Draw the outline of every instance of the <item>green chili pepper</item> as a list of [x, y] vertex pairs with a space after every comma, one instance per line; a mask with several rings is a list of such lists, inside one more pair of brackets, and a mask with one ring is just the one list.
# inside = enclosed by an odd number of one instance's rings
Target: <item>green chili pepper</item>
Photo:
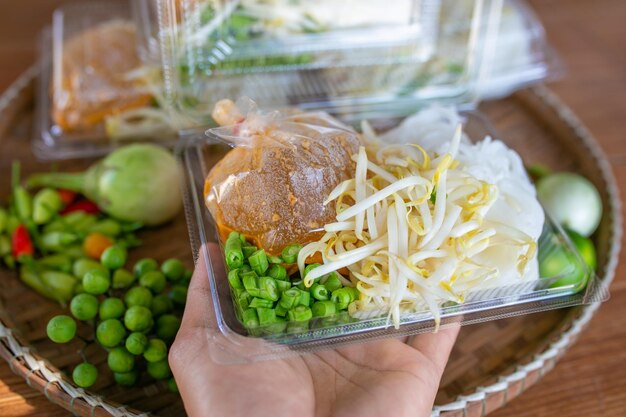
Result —
[[8, 235], [12, 236], [15, 231], [20, 224], [21, 224], [19, 219], [14, 215], [9, 215], [7, 221], [6, 226], [6, 230]]
[[3, 261], [8, 268], [12, 270], [15, 269], [16, 265], [16, 263], [15, 258], [11, 255], [7, 255], [3, 257]]
[[8, 218], [9, 216], [6, 210], [0, 207], [0, 234], [2, 234], [6, 229]]
[[69, 227], [62, 217], [54, 220], [44, 225], [42, 229], [42, 233], [45, 234], [53, 232], [66, 232], [71, 231]]
[[11, 254], [12, 248], [11, 241], [8, 236], [2, 235], [0, 235], [0, 257], [3, 257], [7, 255]]
[[44, 188], [35, 194], [33, 201], [33, 219], [36, 225], [41, 225], [50, 222], [52, 219], [59, 211], [62, 207], [63, 203], [59, 194], [56, 190], [49, 188]]
[[66, 246], [71, 244], [75, 242], [79, 239], [77, 235], [72, 233], [62, 232], [52, 232], [43, 235], [40, 242], [43, 248], [47, 250], [58, 251], [62, 251]]
[[56, 254], [42, 257], [36, 262], [42, 267], [51, 269], [66, 273], [72, 273], [73, 268], [73, 264], [72, 259], [68, 256], [64, 254]]
[[104, 219], [95, 223], [89, 230], [90, 233], [100, 233], [112, 237], [116, 237], [121, 234], [122, 230], [122, 226], [116, 220], [110, 219]]
[[18, 186], [14, 188], [13, 193], [14, 203], [16, 208], [16, 212], [19, 219], [24, 222], [28, 221], [32, 219], [32, 204], [33, 206], [32, 198], [25, 188]]
[[85, 256], [82, 245], [80, 244], [75, 244], [73, 245], [67, 246], [63, 251], [64, 254], [71, 257], [71, 258], [76, 259], [81, 258]]
[[46, 285], [51, 288], [54, 298], [58, 300], [62, 300], [64, 302], [69, 302], [74, 294], [75, 288], [78, 283], [77, 279], [71, 275], [57, 271], [43, 271], [41, 276]]

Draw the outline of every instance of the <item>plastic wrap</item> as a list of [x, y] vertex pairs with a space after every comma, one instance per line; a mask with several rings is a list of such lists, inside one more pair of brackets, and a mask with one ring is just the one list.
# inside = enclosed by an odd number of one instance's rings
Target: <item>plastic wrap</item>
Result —
[[359, 141], [356, 133], [325, 113], [296, 113], [283, 115], [277, 112], [262, 114], [249, 101], [234, 108], [230, 102], [219, 102], [214, 118], [227, 122], [240, 119], [240, 108], [248, 107], [246, 118], [231, 126], [213, 129], [209, 132], [235, 147], [217, 163], [206, 178], [205, 191], [206, 204], [214, 217], [223, 240], [233, 230], [243, 233], [254, 241], [256, 245], [273, 254], [280, 253], [284, 246], [295, 243], [304, 244], [319, 237], [324, 224], [332, 221], [335, 212], [333, 204], [323, 205], [324, 199], [337, 184], [349, 178], [354, 168], [351, 156], [358, 149]]

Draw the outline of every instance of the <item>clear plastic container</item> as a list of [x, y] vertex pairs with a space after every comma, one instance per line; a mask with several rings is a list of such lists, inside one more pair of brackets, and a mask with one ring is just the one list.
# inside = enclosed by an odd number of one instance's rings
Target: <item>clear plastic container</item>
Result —
[[[192, 246], [195, 253], [207, 266], [212, 310], [208, 324], [211, 354], [216, 361], [223, 363], [237, 363], [283, 357], [326, 348], [333, 348], [353, 342], [410, 335], [434, 331], [436, 327], [433, 314], [429, 310], [403, 315], [398, 329], [389, 322], [386, 314], [361, 320], [344, 317], [340, 320], [313, 319], [307, 328], [294, 331], [275, 332], [273, 326], [257, 328], [253, 338], [236, 316], [232, 292], [225, 273], [223, 251], [215, 222], [205, 204], [205, 179], [210, 170], [231, 148], [215, 135], [209, 133], [208, 137], [182, 140], [176, 148], [184, 166], [185, 184], [185, 205]], [[543, 232], [538, 242], [538, 262], [558, 262], [563, 257], [570, 259], [548, 276], [542, 276], [537, 280], [522, 280], [518, 283], [468, 293], [463, 304], [443, 305], [441, 311], [441, 328], [458, 323], [463, 325], [569, 306], [602, 301], [608, 297], [607, 291], [586, 266], [570, 240], [559, 226], [546, 217]], [[477, 113], [463, 113], [464, 131], [471, 140], [481, 140], [487, 135], [507, 141], [493, 132], [483, 116]], [[397, 120], [381, 120], [376, 126], [393, 126]], [[567, 277], [574, 273], [580, 274], [579, 280], [568, 283]]]
[[[217, 98], [250, 96], [267, 109], [293, 105], [308, 109], [322, 109], [349, 120], [382, 115], [406, 115], [425, 102], [471, 103], [481, 99], [498, 98], [536, 82], [557, 77], [563, 71], [560, 62], [547, 43], [541, 23], [522, 0], [477, 0], [401, 1], [392, 8], [385, 2], [373, 0], [354, 2], [317, 2], [306, 0], [286, 2], [183, 0], [176, 1], [136, 0], [135, 13], [141, 33], [143, 55], [151, 62], [161, 62], [165, 70], [164, 89], [172, 112], [183, 127], [203, 126], [211, 123], [210, 111]], [[311, 27], [311, 9], [321, 22], [327, 16], [350, 16], [333, 22], [328, 19], [314, 32]], [[283, 22], [269, 29], [267, 22]], [[394, 9], [394, 13], [376, 13], [381, 10]], [[219, 10], [211, 14], [206, 10]]]
[[548, 44], [543, 26], [530, 7], [523, 0], [505, 0], [503, 5], [496, 42], [488, 74], [483, 78], [483, 82], [478, 88], [478, 96], [482, 99], [493, 99], [506, 96], [519, 89], [540, 81], [547, 81], [560, 77], [564, 71], [563, 65], [555, 52]]
[[[101, 155], [120, 145], [131, 141], [143, 140], [173, 141], [176, 132], [167, 126], [144, 130], [139, 129], [146, 118], [158, 119], [165, 116], [165, 112], [154, 107], [150, 89], [133, 79], [132, 72], [142, 65], [137, 52], [137, 39], [128, 1], [115, 1], [70, 3], [55, 10], [51, 28], [43, 31], [40, 48], [40, 75], [37, 100], [36, 135], [33, 141], [33, 150], [39, 159], [60, 159]], [[127, 127], [132, 127], [130, 135]]]
[[[359, 120], [364, 117], [409, 114], [418, 106], [435, 101], [441, 103], [465, 103], [474, 101], [477, 86], [488, 71], [488, 63], [483, 60], [492, 54], [496, 39], [501, 0], [471, 0], [466, 7], [457, 7], [457, 0], [397, 0], [392, 6], [382, 0], [322, 1], [309, 0], [264, 2], [257, 0], [235, 1], [181, 0], [157, 2], [158, 30], [165, 94], [171, 110], [182, 126], [193, 127], [211, 125], [210, 113], [216, 101], [223, 98], [251, 97], [263, 108], [279, 108], [291, 105], [310, 110], [324, 110], [348, 120]], [[459, 29], [445, 21], [452, 12]]]

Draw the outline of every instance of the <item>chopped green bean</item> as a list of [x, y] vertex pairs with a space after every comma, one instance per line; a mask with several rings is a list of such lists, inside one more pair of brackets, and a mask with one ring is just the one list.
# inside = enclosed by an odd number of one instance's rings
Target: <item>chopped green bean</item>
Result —
[[312, 270], [322, 265], [318, 263], [313, 263], [315, 264], [310, 264], [305, 267], [304, 274], [303, 278], [305, 278], [311, 270]]
[[267, 272], [267, 276], [269, 276], [277, 280], [285, 281], [289, 279], [287, 275], [287, 271], [286, 270], [283, 266], [279, 265], [271, 265], [268, 270]]
[[244, 287], [247, 291], [258, 290], [257, 280], [257, 276], [255, 272], [254, 271], [250, 271], [245, 273], [244, 273], [241, 277], [243, 284]]
[[343, 310], [347, 309], [349, 304], [354, 300], [352, 292], [347, 288], [340, 288], [332, 292], [331, 299], [332, 302], [336, 303], [338, 309]]
[[242, 318], [243, 323], [246, 328], [251, 329], [249, 328], [254, 328], [259, 326], [259, 320], [256, 309], [250, 308], [243, 311]]
[[311, 301], [311, 297], [309, 292], [300, 290], [300, 296], [298, 300], [298, 305], [307, 306], [307, 307], [310, 306]]
[[224, 251], [225, 253], [226, 262], [228, 269], [234, 269], [239, 268], [243, 265], [244, 261], [244, 257], [242, 249], [242, 244], [241, 240], [237, 237], [231, 235], [226, 242]]
[[281, 256], [285, 264], [293, 264], [297, 262], [297, 260], [298, 254], [302, 247], [301, 245], [297, 244], [291, 244], [293, 245], [289, 245], [283, 249]]
[[273, 306], [273, 301], [260, 298], [254, 297], [249, 304], [250, 309], [251, 308], [272, 308]]
[[315, 283], [311, 286], [310, 292], [314, 299], [318, 300], [319, 301], [324, 301], [329, 299], [330, 295], [328, 290], [324, 285]]
[[291, 283], [288, 281], [275, 280], [276, 285], [279, 293], [280, 294], [287, 290], [291, 288]]
[[276, 314], [274, 309], [266, 308], [258, 308], [256, 309], [260, 326], [265, 326], [267, 325], [275, 322], [277, 318]]
[[242, 246], [242, 251], [245, 259], [247, 259], [259, 249], [255, 246], [251, 246], [247, 245], [246, 246]]
[[343, 286], [336, 272], [331, 272], [333, 273], [328, 274], [327, 279], [323, 283], [324, 285], [327, 289], [331, 293], [337, 289], [341, 288]]
[[228, 272], [228, 279], [229, 283], [232, 288], [240, 289], [244, 288], [241, 278], [239, 276], [239, 269], [234, 269]]
[[287, 327], [287, 322], [284, 318], [280, 317], [275, 317], [275, 320], [271, 323], [265, 326], [264, 330], [263, 328], [264, 333], [270, 335], [283, 333]]
[[284, 308], [281, 304], [278, 304], [275, 308], [276, 315], [280, 317], [285, 317], [287, 314], [288, 309]]
[[250, 265], [257, 275], [262, 276], [267, 270], [269, 266], [267, 256], [264, 250], [260, 249], [255, 252], [250, 256], [248, 260]]
[[277, 256], [270, 256], [272, 255], [268, 256], [268, 262], [271, 264], [279, 265], [283, 263], [283, 261], [281, 257]]
[[287, 316], [289, 321], [308, 322], [313, 316], [312, 310], [308, 307], [300, 305], [288, 311]]
[[336, 307], [334, 302], [326, 300], [328, 301], [318, 301], [314, 303], [312, 307], [312, 311], [313, 317], [328, 317], [334, 315], [336, 311]]
[[257, 284], [260, 291], [260, 297], [263, 298], [274, 301], [277, 301], [279, 297], [278, 288], [277, 290], [276, 282], [273, 278], [269, 277], [259, 277], [257, 280]]
[[299, 300], [301, 295], [301, 291], [295, 288], [291, 288], [283, 292], [280, 299], [279, 304], [286, 309], [291, 309], [297, 304]]

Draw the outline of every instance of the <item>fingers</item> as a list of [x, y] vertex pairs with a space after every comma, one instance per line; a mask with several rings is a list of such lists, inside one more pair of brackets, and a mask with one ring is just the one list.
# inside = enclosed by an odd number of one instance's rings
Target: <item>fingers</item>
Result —
[[449, 327], [440, 330], [436, 333], [429, 333], [413, 336], [408, 339], [407, 343], [419, 351], [435, 365], [438, 370], [442, 373], [447, 363], [451, 351], [459, 332], [460, 325], [455, 323]]
[[[191, 281], [189, 285], [187, 300], [181, 326], [181, 330], [201, 327], [214, 327], [213, 322], [214, 314], [209, 283], [209, 268], [216, 277], [216, 279], [222, 279], [226, 276], [221, 262], [208, 262], [214, 264], [207, 268], [207, 259], [204, 250], [200, 252]], [[220, 250], [218, 245], [210, 242], [207, 246], [207, 250], [211, 260], [217, 260], [220, 255]]]

